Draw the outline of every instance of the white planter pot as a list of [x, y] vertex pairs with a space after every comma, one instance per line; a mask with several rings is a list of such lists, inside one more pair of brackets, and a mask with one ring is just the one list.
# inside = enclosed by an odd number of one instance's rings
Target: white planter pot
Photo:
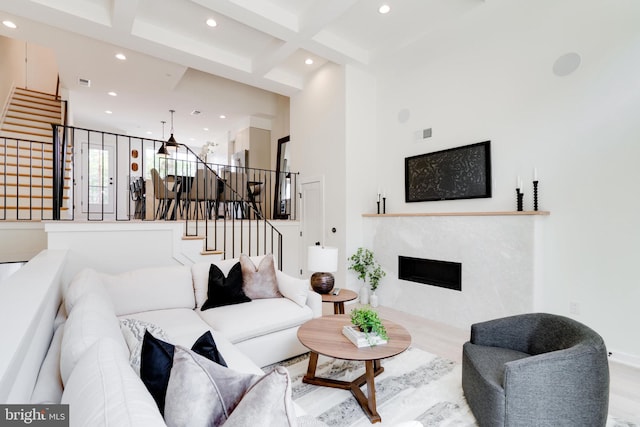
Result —
[[370, 305], [373, 307], [377, 307], [379, 304], [378, 296], [376, 295], [375, 291], [370, 295], [369, 299]]
[[365, 285], [364, 285], [360, 288], [359, 295], [360, 303], [363, 304], [369, 304], [369, 298], [368, 287]]

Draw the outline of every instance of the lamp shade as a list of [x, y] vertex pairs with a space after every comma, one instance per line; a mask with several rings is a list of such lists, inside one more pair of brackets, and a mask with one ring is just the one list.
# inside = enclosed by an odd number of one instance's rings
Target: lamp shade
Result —
[[308, 258], [307, 267], [309, 271], [318, 272], [336, 272], [338, 269], [338, 248], [333, 247], [311, 246], [308, 249]]

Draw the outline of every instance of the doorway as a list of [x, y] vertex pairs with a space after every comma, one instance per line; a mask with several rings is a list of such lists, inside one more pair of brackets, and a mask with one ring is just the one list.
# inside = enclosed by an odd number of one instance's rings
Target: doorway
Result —
[[101, 144], [91, 144], [82, 142], [81, 169], [81, 185], [82, 191], [80, 197], [82, 209], [82, 213], [87, 214], [90, 220], [92, 216], [100, 216], [103, 214], [113, 214], [115, 210], [114, 176], [115, 172], [115, 148], [113, 145]]
[[302, 266], [301, 275], [308, 271], [307, 266], [307, 248], [314, 245], [318, 242], [324, 245], [324, 224], [325, 220], [324, 203], [324, 177], [315, 177], [302, 180], [300, 185], [301, 193], [301, 213], [302, 237], [301, 242]]

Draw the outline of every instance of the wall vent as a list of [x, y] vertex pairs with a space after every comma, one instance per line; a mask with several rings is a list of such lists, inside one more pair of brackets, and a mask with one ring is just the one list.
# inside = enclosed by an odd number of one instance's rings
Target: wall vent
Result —
[[78, 84], [83, 87], [90, 87], [91, 83], [90, 79], [78, 78]]

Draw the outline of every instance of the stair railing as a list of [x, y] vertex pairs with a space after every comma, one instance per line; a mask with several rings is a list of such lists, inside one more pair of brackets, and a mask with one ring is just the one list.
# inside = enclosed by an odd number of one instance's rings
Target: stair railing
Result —
[[[282, 268], [282, 235], [270, 220], [275, 178], [275, 171], [237, 167], [205, 163], [193, 150], [183, 144], [171, 149], [171, 157], [161, 158], [156, 153], [162, 145], [162, 141], [62, 125], [54, 125], [54, 219], [62, 220], [61, 209], [65, 200], [71, 200], [71, 214], [64, 217], [72, 220], [78, 215], [90, 221], [101, 221], [111, 218], [117, 221], [144, 220], [183, 220], [185, 224], [184, 235], [188, 237], [200, 236], [204, 227], [204, 252], [220, 253], [223, 258], [235, 258], [241, 254], [254, 255], [273, 253]], [[65, 172], [68, 156], [76, 163], [80, 143], [104, 149], [106, 140], [114, 148], [116, 161], [112, 181], [98, 175], [98, 194], [101, 186], [112, 191], [115, 203], [114, 214], [105, 213], [104, 203], [89, 205], [87, 201], [90, 197], [88, 187], [78, 190], [75, 182], [76, 168], [86, 180], [98, 169], [88, 161], [89, 153], [82, 153], [82, 171], [77, 164]], [[147, 171], [159, 170], [158, 179], [165, 180], [174, 179], [170, 191], [153, 190], [152, 198], [149, 186], [154, 187], [154, 180], [147, 181]], [[65, 198], [64, 181], [69, 179], [73, 182], [71, 194]], [[194, 179], [200, 173], [216, 177], [215, 181]], [[286, 218], [296, 220], [295, 203], [291, 203], [294, 210]], [[297, 173], [291, 173], [292, 189], [296, 186]], [[82, 212], [76, 210], [74, 205], [84, 199]], [[126, 188], [129, 195], [117, 194]], [[83, 191], [82, 197], [78, 199], [78, 191]]]

